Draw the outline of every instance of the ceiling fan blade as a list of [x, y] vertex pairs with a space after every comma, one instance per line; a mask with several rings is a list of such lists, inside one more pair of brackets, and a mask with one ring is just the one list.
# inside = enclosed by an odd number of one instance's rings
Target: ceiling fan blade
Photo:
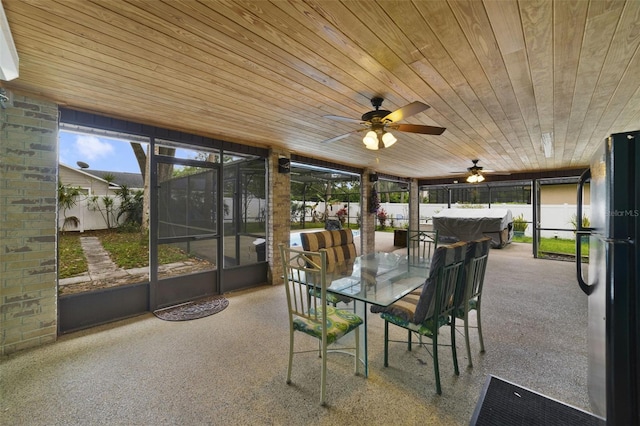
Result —
[[511, 173], [509, 172], [503, 172], [492, 170], [483, 170], [483, 173], [487, 173], [495, 175], [511, 175]]
[[[483, 169], [481, 170], [477, 170], [477, 173], [483, 174], [500, 175], [511, 175], [511, 173], [509, 172], [501, 172], [493, 170], [487, 170]], [[473, 172], [471, 170], [467, 170], [465, 171], [453, 171], [449, 172], [450, 174], [459, 175], [467, 175]]]
[[348, 122], [357, 123], [359, 124], [362, 123], [362, 120], [339, 116], [331, 115], [325, 115], [322, 117], [335, 120]]
[[383, 118], [383, 121], [390, 120], [388, 121], [396, 122], [404, 119], [426, 110], [431, 107], [430, 106], [418, 101], [415, 101], [411, 103], [394, 111]]
[[360, 131], [361, 130], [357, 130], [345, 134], [339, 135], [329, 139], [323, 140], [321, 143], [325, 144], [332, 143], [345, 138], [351, 135]]
[[434, 135], [440, 135], [446, 130], [445, 128], [429, 126], [425, 125], [407, 124], [399, 124], [392, 126], [392, 127], [399, 131], [415, 133]]

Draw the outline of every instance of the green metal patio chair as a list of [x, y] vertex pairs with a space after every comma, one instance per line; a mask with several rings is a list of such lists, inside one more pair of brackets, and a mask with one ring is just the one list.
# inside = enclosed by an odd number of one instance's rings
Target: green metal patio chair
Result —
[[[407, 343], [407, 349], [411, 351], [411, 335], [415, 332], [419, 337], [419, 346], [426, 346], [422, 341], [423, 336], [431, 340], [431, 349], [430, 354], [433, 358], [437, 394], [442, 394], [440, 379], [438, 355], [438, 339], [439, 329], [449, 324], [451, 337], [451, 348], [455, 374], [459, 375], [455, 341], [455, 295], [463, 285], [464, 265], [466, 253], [466, 242], [459, 242], [448, 246], [442, 246], [437, 248], [432, 259], [429, 275], [421, 291], [411, 293], [391, 305], [384, 307], [373, 305], [370, 311], [374, 313], [380, 313], [385, 322], [384, 341], [384, 366], [388, 367], [388, 342], [395, 342]], [[404, 328], [408, 330], [408, 337], [406, 341], [393, 340], [389, 339], [389, 323]]]
[[[290, 336], [287, 384], [291, 383], [293, 359], [294, 354], [313, 352], [317, 353], [318, 349], [310, 350], [294, 351], [294, 335], [297, 330], [319, 340], [321, 361], [320, 400], [322, 405], [326, 405], [326, 365], [328, 352], [346, 352], [354, 356], [354, 370], [357, 375], [360, 356], [359, 335], [359, 327], [363, 322], [361, 318], [352, 312], [327, 305], [327, 249], [322, 249], [318, 252], [313, 252], [289, 248], [279, 244], [284, 273], [288, 310]], [[327, 347], [353, 330], [355, 335], [355, 347], [330, 349]], [[310, 297], [309, 289], [318, 293], [321, 297]]]
[[[469, 242], [466, 256], [465, 275], [465, 282], [464, 291], [461, 291], [456, 297], [456, 317], [463, 320], [465, 340], [468, 358], [468, 368], [473, 367], [471, 355], [469, 336], [469, 328], [477, 328], [479, 336], [480, 348], [481, 353], [485, 353], [481, 324], [481, 307], [483, 287], [488, 257], [490, 249], [491, 238], [487, 237], [476, 241]], [[476, 326], [469, 325], [469, 313], [474, 310], [476, 311]]]
[[414, 265], [424, 264], [428, 266], [429, 263], [438, 246], [438, 230], [408, 230], [407, 245], [409, 262]]

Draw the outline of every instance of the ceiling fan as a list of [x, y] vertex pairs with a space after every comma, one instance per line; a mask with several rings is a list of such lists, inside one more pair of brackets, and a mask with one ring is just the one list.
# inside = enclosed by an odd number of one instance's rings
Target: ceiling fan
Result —
[[446, 130], [445, 128], [414, 124], [401, 124], [397, 122], [421, 112], [431, 107], [430, 106], [418, 101], [413, 102], [398, 109], [392, 112], [387, 110], [380, 109], [383, 101], [382, 97], [375, 97], [371, 99], [371, 103], [375, 109], [362, 115], [361, 120], [332, 115], [326, 115], [323, 117], [335, 120], [355, 123], [360, 124], [363, 128], [322, 141], [322, 143], [331, 143], [347, 137], [352, 134], [360, 132], [367, 131], [363, 139], [366, 148], [376, 150], [389, 147], [397, 141], [396, 137], [388, 130], [398, 130], [396, 131], [434, 135], [440, 135]]
[[[479, 159], [474, 159], [470, 161], [474, 164], [466, 169], [468, 174], [466, 181], [470, 183], [479, 183], [485, 180], [484, 173], [491, 173], [504, 175], [508, 175], [510, 173], [502, 172], [497, 172], [494, 170], [486, 169], [483, 167], [478, 165]], [[466, 173], [464, 172], [452, 172], [455, 173]]]

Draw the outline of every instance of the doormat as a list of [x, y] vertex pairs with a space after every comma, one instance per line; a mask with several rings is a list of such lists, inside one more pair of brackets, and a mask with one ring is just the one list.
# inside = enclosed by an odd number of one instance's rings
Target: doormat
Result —
[[489, 375], [470, 422], [470, 426], [519, 425], [543, 426], [550, 425], [581, 426], [606, 426], [605, 420], [590, 413], [507, 381], [495, 376]]
[[225, 309], [229, 303], [227, 299], [221, 296], [210, 296], [170, 307], [159, 309], [153, 312], [155, 316], [163, 320], [170, 321], [183, 321], [201, 318], [215, 314]]

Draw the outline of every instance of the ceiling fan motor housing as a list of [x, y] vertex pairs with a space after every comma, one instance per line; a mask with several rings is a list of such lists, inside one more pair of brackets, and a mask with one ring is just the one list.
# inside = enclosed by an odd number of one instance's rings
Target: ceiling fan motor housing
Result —
[[477, 174], [483, 170], [483, 167], [478, 165], [479, 160], [475, 159], [476, 160], [472, 160], [473, 166], [468, 168], [467, 170], [473, 174]]
[[391, 111], [385, 110], [379, 110], [382, 104], [384, 99], [380, 97], [375, 97], [371, 99], [371, 104], [376, 110], [365, 113], [361, 116], [362, 121], [368, 122], [381, 123], [383, 118], [392, 113]]
[[362, 115], [361, 120], [367, 122], [381, 122], [383, 118], [392, 113], [390, 112], [392, 111], [382, 110], [373, 110], [375, 111], [370, 111]]

